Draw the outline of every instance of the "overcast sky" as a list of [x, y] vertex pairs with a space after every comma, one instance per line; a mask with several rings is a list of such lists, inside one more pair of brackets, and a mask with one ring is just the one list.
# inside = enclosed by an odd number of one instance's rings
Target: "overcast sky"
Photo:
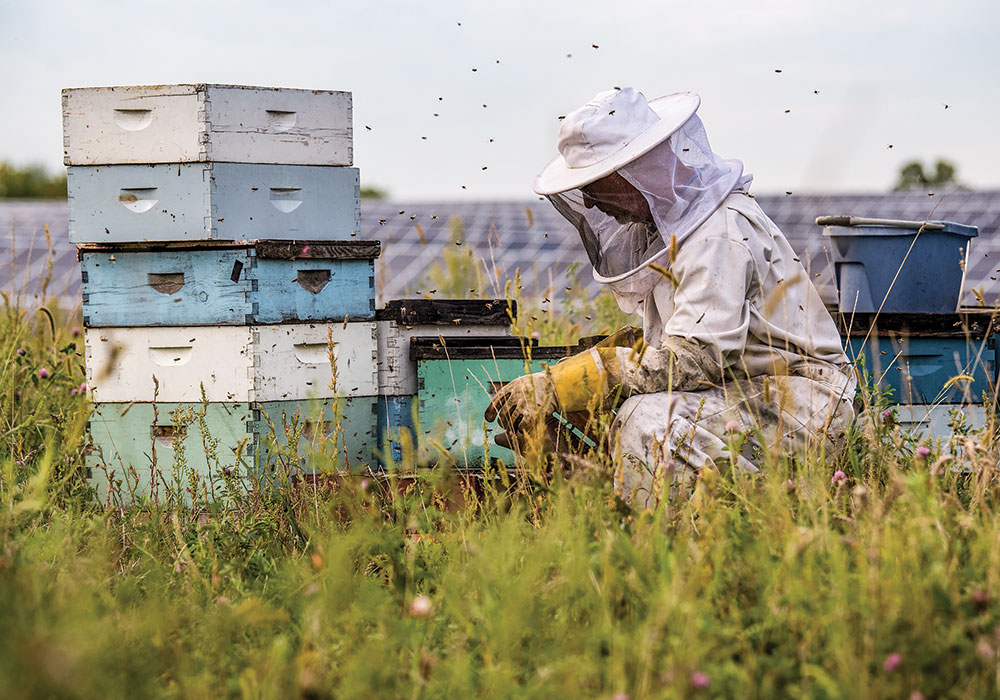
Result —
[[1000, 7], [995, 0], [854, 0], [660, 1], [431, 0], [427, 2], [357, 0], [346, 2], [244, 0], [240, 1], [0, 0], [0, 160], [62, 167], [60, 88], [85, 86], [205, 82], [350, 90], [354, 96], [355, 160], [364, 184], [383, 187], [396, 199], [529, 198], [535, 173], [553, 156], [559, 117], [610, 86], [632, 85], [650, 97], [690, 89], [702, 95], [701, 115], [716, 152], [743, 160], [758, 192], [882, 191], [890, 188], [903, 161], [944, 157], [956, 162], [960, 179], [974, 188], [1000, 188]]

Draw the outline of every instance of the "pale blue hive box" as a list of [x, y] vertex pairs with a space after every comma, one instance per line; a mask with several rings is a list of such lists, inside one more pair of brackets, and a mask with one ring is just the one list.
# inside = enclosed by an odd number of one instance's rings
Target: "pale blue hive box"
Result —
[[178, 163], [174, 164], [74, 166], [68, 167], [69, 239], [75, 243], [162, 241], [287, 239], [314, 240], [349, 239], [358, 235], [360, 227], [360, 197], [358, 169], [345, 167], [235, 163]]

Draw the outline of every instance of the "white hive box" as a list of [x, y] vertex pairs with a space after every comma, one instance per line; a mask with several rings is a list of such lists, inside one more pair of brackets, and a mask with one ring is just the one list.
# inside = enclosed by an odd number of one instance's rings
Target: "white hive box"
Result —
[[199, 327], [114, 327], [87, 329], [85, 335], [87, 382], [94, 402], [200, 402], [202, 385], [208, 402], [243, 401], [252, 401], [253, 376], [252, 338], [250, 326], [206, 326]]
[[348, 92], [222, 85], [171, 85], [64, 89], [62, 93], [65, 165], [201, 162], [205, 161], [348, 166], [352, 164], [352, 95]]
[[272, 165], [221, 163], [179, 163], [175, 164], [77, 166], [68, 168], [69, 240], [75, 243], [113, 243], [143, 241], [291, 239], [314, 240], [349, 239], [356, 236], [360, 228], [359, 170], [352, 168], [299, 165]]
[[[208, 402], [284, 401], [339, 396], [374, 396], [377, 392], [375, 322], [339, 324], [294, 324], [251, 326], [129, 327], [88, 328], [85, 333], [87, 379], [93, 401], [107, 403], [130, 402], [202, 402], [202, 385]], [[330, 386], [332, 376], [327, 337], [329, 327], [339, 374], [336, 392]]]
[[[253, 326], [255, 353], [256, 401], [264, 402], [297, 400], [338, 396], [376, 396], [378, 389], [376, 367], [377, 353], [374, 321], [347, 323], [314, 323]], [[331, 389], [332, 369], [329, 356], [328, 329], [331, 334], [338, 375], [335, 389]]]

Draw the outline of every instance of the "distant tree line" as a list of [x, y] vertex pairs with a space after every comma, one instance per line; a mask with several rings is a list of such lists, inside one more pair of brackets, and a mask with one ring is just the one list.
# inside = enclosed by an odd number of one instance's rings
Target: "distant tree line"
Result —
[[67, 197], [67, 182], [65, 170], [58, 174], [52, 175], [43, 167], [39, 165], [31, 165], [24, 167], [18, 167], [4, 161], [0, 163], [0, 199], [12, 199], [16, 198], [35, 199], [62, 199]]
[[957, 178], [957, 167], [952, 163], [943, 159], [938, 159], [934, 165], [933, 171], [929, 166], [926, 170], [922, 162], [916, 160], [905, 163], [901, 168], [894, 191], [900, 191], [930, 187], [962, 187]]

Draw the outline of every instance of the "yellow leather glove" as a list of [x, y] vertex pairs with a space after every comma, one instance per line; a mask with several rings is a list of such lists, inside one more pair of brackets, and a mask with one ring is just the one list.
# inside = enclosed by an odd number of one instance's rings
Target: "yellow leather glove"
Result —
[[592, 349], [568, 358], [542, 371], [520, 377], [506, 384], [498, 390], [486, 410], [485, 417], [488, 422], [498, 419], [505, 430], [519, 432], [522, 421], [540, 416], [544, 419], [557, 409], [563, 413], [586, 410], [594, 395], [606, 396], [610, 391], [600, 352], [596, 349]]

